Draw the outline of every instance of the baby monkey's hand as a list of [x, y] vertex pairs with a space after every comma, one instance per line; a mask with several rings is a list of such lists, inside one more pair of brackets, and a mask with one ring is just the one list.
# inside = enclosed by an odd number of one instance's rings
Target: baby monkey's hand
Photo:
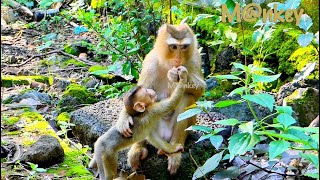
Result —
[[188, 76], [187, 78], [188, 72], [188, 71], [184, 66], [181, 66], [177, 67], [177, 69], [179, 77], [179, 82], [186, 84], [187, 82]]

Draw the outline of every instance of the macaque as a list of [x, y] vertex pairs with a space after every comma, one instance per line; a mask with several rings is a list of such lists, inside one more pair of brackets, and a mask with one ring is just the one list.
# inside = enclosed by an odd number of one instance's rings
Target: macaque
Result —
[[144, 140], [145, 138], [154, 146], [168, 153], [178, 152], [183, 150], [183, 146], [180, 144], [171, 144], [164, 140], [154, 132], [162, 116], [176, 106], [176, 104], [181, 98], [183, 96], [187, 80], [187, 69], [182, 66], [177, 68], [179, 83], [175, 83], [175, 88], [171, 96], [156, 103], [157, 96], [154, 90], [145, 88], [141, 86], [137, 86], [133, 88], [124, 96], [123, 100], [126, 112], [133, 118], [134, 124], [132, 128], [133, 136], [130, 138], [123, 137], [118, 131], [115, 126], [111, 127], [105, 134], [98, 138], [94, 146], [94, 156], [89, 165], [89, 168], [93, 168], [98, 167], [98, 172], [101, 180], [112, 180], [117, 175], [118, 155], [118, 151], [130, 146], [135, 143]]
[[[154, 89], [157, 94], [157, 101], [169, 97], [173, 91], [171, 84], [178, 81], [178, 74], [177, 67], [184, 66], [188, 71], [187, 86], [184, 94], [181, 99], [171, 111], [163, 115], [161, 120], [157, 129], [157, 135], [171, 144], [179, 143], [180, 144], [184, 144], [187, 136], [186, 128], [196, 123], [196, 118], [195, 116], [181, 122], [177, 122], [177, 118], [180, 113], [184, 112], [185, 108], [195, 103], [202, 95], [206, 86], [201, 70], [201, 59], [200, 54], [197, 48], [198, 45], [196, 37], [192, 30], [187, 24], [184, 23], [179, 25], [172, 25], [166, 24], [160, 27], [156, 41], [153, 48], [146, 56], [144, 60], [140, 77], [138, 81], [138, 85], [143, 85], [144, 87]], [[140, 164], [140, 160], [145, 158], [148, 152], [145, 146], [146, 142], [142, 141], [142, 142], [133, 144], [128, 154], [128, 161], [132, 168], [137, 169]], [[116, 125], [118, 131], [127, 137], [131, 136], [132, 132], [130, 128], [130, 124], [135, 126], [131, 119], [129, 114], [122, 110], [119, 116], [124, 117]], [[168, 169], [171, 174], [175, 174], [180, 165], [181, 159], [181, 152], [168, 157]], [[169, 78], [163, 78], [167, 76]]]

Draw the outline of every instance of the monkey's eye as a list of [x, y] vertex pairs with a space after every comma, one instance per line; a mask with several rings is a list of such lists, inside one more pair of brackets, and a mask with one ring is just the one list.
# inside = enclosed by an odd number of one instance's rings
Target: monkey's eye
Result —
[[185, 44], [183, 45], [182, 46], [183, 51], [184, 50], [186, 49], [191, 45], [189, 44]]
[[171, 48], [169, 49], [176, 50], [177, 49], [177, 45], [176, 44], [172, 44], [168, 46]]

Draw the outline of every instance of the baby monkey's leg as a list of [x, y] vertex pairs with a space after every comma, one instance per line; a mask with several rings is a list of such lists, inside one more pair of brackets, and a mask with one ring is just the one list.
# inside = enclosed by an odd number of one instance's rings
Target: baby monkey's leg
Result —
[[179, 151], [183, 151], [184, 149], [183, 145], [181, 144], [175, 144], [173, 145], [164, 140], [156, 133], [151, 133], [147, 138], [150, 143], [155, 147], [161, 150], [161, 152], [170, 153], [174, 153]]

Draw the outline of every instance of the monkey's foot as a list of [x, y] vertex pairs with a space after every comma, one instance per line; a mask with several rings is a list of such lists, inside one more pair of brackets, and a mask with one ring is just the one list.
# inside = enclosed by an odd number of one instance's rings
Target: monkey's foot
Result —
[[169, 154], [168, 157], [168, 170], [172, 176], [173, 175], [176, 174], [177, 171], [179, 167], [181, 162], [182, 154], [183, 153], [179, 152], [177, 153]]
[[146, 158], [148, 154], [148, 150], [144, 147], [139, 147], [141, 148], [135, 147], [137, 148], [131, 148], [128, 153], [128, 161], [131, 167], [135, 170], [137, 170], [139, 168], [140, 164], [140, 160], [142, 160]]

